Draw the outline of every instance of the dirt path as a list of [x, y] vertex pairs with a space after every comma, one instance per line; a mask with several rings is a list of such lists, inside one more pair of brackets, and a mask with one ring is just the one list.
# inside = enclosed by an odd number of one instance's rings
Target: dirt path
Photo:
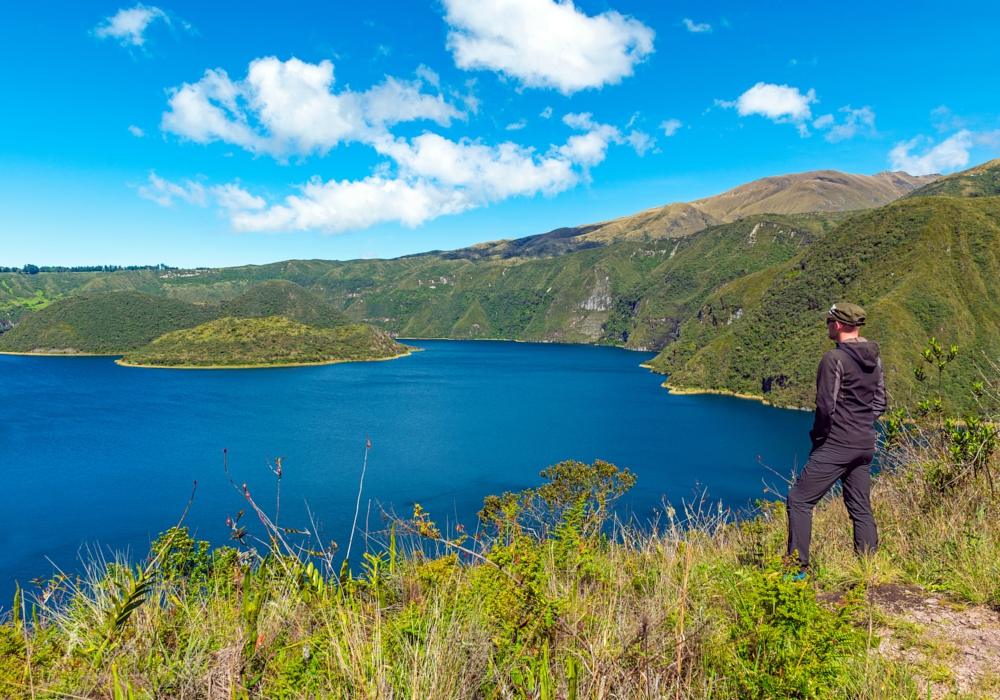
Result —
[[884, 615], [878, 633], [882, 640], [877, 653], [905, 662], [925, 684], [929, 684], [931, 698], [956, 697], [955, 693], [974, 698], [1000, 698], [1000, 613], [988, 607], [956, 604], [939, 594], [930, 593], [918, 587], [889, 584], [869, 589], [869, 598]]

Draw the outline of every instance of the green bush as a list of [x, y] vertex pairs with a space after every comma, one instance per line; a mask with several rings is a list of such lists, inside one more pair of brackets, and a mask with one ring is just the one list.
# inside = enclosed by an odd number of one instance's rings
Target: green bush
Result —
[[752, 699], [777, 698], [823, 698], [845, 681], [851, 659], [867, 653], [869, 639], [856, 625], [861, 609], [863, 589], [856, 589], [834, 607], [825, 607], [818, 602], [814, 587], [805, 581], [794, 581], [774, 565], [765, 571], [738, 569], [728, 581], [727, 600], [736, 616], [730, 624], [723, 668], [738, 686], [740, 698]]

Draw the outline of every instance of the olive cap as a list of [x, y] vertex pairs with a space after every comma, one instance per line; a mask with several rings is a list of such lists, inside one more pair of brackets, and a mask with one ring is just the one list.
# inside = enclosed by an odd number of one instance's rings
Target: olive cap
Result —
[[857, 305], [849, 303], [839, 303], [831, 305], [830, 310], [823, 315], [826, 320], [833, 319], [845, 324], [853, 326], [864, 326], [866, 319], [866, 313], [864, 309]]

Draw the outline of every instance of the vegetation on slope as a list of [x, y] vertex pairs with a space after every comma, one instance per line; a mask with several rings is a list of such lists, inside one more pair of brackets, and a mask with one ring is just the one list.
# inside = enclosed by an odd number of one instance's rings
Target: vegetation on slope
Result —
[[947, 176], [914, 191], [907, 197], [940, 196], [965, 197], [979, 197], [1000, 196], [1000, 158], [964, 171]]
[[254, 286], [239, 296], [220, 305], [220, 316], [242, 318], [264, 318], [274, 316], [282, 316], [295, 321], [318, 328], [332, 328], [349, 323], [340, 311], [323, 300], [321, 296], [308, 290], [289, 280], [272, 280]]
[[189, 328], [216, 317], [215, 308], [144, 293], [131, 291], [108, 293], [82, 293], [47, 304], [41, 310], [26, 316], [12, 329], [0, 335], [0, 351], [10, 352], [117, 354], [140, 347], [163, 334], [181, 328]]
[[681, 341], [669, 347], [652, 362], [655, 369], [670, 375], [669, 385], [681, 389], [708, 389], [760, 396], [777, 405], [809, 406], [813, 401], [816, 360], [830, 346], [821, 313], [836, 301], [850, 301], [865, 306], [870, 318], [864, 334], [882, 345], [888, 388], [901, 399], [919, 394], [913, 359], [931, 336], [964, 348], [943, 390], [951, 408], [971, 409], [974, 401], [957, 389], [978, 377], [984, 354], [995, 358], [1000, 352], [1000, 199], [928, 197], [904, 200], [850, 219], [789, 262], [737, 280], [716, 291], [680, 329]]
[[266, 318], [241, 319], [226, 317], [188, 329], [168, 333], [139, 349], [125, 353], [119, 364], [165, 367], [226, 367], [291, 365], [386, 359], [408, 354], [409, 348], [394, 341], [384, 330], [363, 324], [340, 325], [333, 328], [315, 328], [278, 315]]
[[782, 560], [785, 542], [784, 503], [763, 503], [739, 521], [714, 508], [688, 507], [680, 516], [670, 507], [651, 528], [611, 521], [615, 501], [634, 483], [635, 476], [606, 463], [564, 462], [545, 470], [541, 487], [486, 498], [475, 537], [442, 532], [417, 504], [412, 518], [395, 520], [390, 531], [363, 540], [343, 567], [334, 567], [335, 545], [326, 549], [306, 531], [277, 526], [253, 496], [255, 485], [235, 489], [248, 514], [231, 523], [233, 546], [213, 549], [179, 527], [160, 535], [143, 564], [92, 562], [85, 577], [40, 580], [33, 596], [20, 590], [0, 627], [0, 695], [11, 698], [56, 697], [159, 698], [167, 697], [310, 698], [636, 698], [914, 700], [936, 697], [977, 700], [995, 696], [1000, 680], [986, 661], [974, 674], [956, 669], [964, 650], [930, 635], [931, 620], [919, 625], [897, 607], [919, 585], [955, 608], [1000, 605], [1000, 498], [990, 486], [997, 474], [995, 417], [980, 415], [980, 428], [966, 430], [932, 415], [895, 423], [873, 485], [873, 503], [881, 534], [879, 553], [859, 560], [853, 554], [847, 513], [839, 499], [827, 498], [816, 510], [810, 578], [794, 582]]

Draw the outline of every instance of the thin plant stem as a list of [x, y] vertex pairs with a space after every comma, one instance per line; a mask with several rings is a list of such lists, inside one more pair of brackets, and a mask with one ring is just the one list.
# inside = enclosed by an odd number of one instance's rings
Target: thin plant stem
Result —
[[360, 480], [358, 494], [356, 502], [356, 508], [347, 550], [345, 556], [345, 563], [349, 561], [354, 535], [359, 514], [361, 496], [362, 496], [364, 478], [366, 473], [367, 459], [371, 444], [366, 432], [366, 445], [364, 457], [363, 467]]

